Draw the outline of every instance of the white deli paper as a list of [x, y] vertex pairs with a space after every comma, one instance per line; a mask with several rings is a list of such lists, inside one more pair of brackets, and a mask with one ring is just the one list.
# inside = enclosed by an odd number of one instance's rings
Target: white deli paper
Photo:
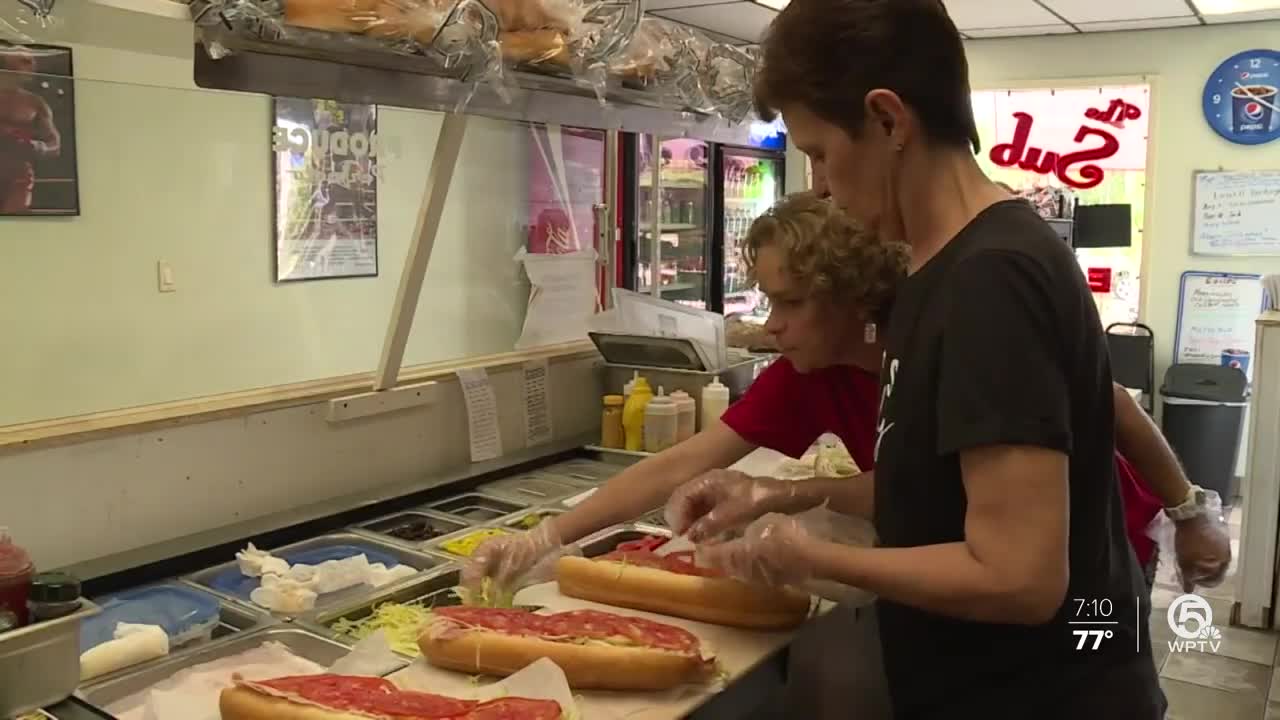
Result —
[[498, 408], [496, 398], [486, 370], [483, 368], [459, 369], [456, 374], [462, 387], [468, 417], [471, 461], [478, 462], [495, 459], [502, 455], [502, 443], [498, 419]]
[[549, 364], [546, 358], [524, 362], [523, 367], [525, 415], [525, 436], [526, 448], [550, 442], [553, 436], [553, 430], [548, 386], [549, 382]]
[[318, 674], [328, 672], [347, 675], [380, 676], [404, 666], [404, 660], [393, 653], [379, 630], [354, 646], [350, 653], [339, 659], [327, 671], [323, 666], [295, 655], [281, 643], [269, 641], [248, 651], [184, 669], [142, 692], [111, 704], [105, 708], [119, 720], [220, 720], [219, 697], [223, 690], [232, 686], [232, 674], [239, 674], [244, 680], [257, 681], [289, 676]]
[[514, 697], [543, 700], [552, 700], [560, 704], [563, 716], [567, 718], [579, 718], [573, 693], [561, 668], [548, 658], [542, 658], [506, 678], [488, 685], [473, 686], [469, 675], [443, 671], [433, 668], [421, 659], [390, 677], [393, 682], [402, 689], [434, 693], [462, 699], [475, 700], [482, 702], [505, 697]]
[[516, 350], [585, 340], [588, 336], [588, 322], [601, 303], [597, 288], [598, 263], [596, 251], [592, 249], [560, 254], [530, 254], [522, 248], [514, 258], [523, 264], [532, 285], [521, 335], [515, 344]]

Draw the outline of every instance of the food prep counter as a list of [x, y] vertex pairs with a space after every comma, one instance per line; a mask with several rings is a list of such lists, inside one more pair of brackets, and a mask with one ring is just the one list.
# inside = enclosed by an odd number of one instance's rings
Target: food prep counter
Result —
[[[250, 597], [259, 580], [243, 574], [233, 558], [122, 592], [122, 596], [155, 587], [206, 596], [217, 609], [215, 621], [204, 620], [197, 638], [166, 655], [94, 679], [82, 685], [77, 695], [86, 705], [64, 704], [75, 717], [140, 718], [147, 691], [183, 672], [181, 677], [261, 652], [282, 654], [325, 669], [375, 629], [383, 629], [404, 667], [429, 673], [441, 694], [475, 684], [471, 676], [426, 667], [418, 655], [414, 621], [432, 607], [460, 603], [455, 593], [462, 561], [480, 537], [520, 531], [563, 511], [621, 468], [588, 459], [574, 459], [535, 471], [520, 472], [485, 483], [469, 484], [452, 493], [444, 486], [417, 505], [407, 505], [398, 499], [361, 505], [358, 519], [350, 520], [350, 510], [340, 514], [345, 523], [316, 533], [314, 537], [262, 547], [285, 562], [313, 565], [363, 554], [370, 563], [410, 566], [413, 575], [381, 587], [363, 586], [318, 596], [314, 609], [297, 613], [272, 613], [254, 604]], [[524, 589], [514, 600], [519, 605], [556, 611], [592, 607], [645, 616], [689, 629], [711, 644], [721, 661], [724, 690], [711, 686], [668, 693], [583, 693], [583, 719], [703, 717], [747, 717], [760, 702], [760, 694], [776, 690], [784, 680], [780, 651], [791, 637], [786, 633], [754, 633], [617, 608], [606, 608], [561, 596], [554, 582]], [[597, 533], [578, 543], [588, 558], [610, 552], [622, 543], [671, 534], [651, 516]]]

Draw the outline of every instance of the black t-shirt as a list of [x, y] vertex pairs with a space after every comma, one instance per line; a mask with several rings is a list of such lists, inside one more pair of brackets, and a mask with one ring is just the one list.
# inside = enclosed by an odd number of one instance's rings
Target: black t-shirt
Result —
[[[1150, 603], [1127, 538], [1114, 471], [1114, 408], [1109, 360], [1096, 307], [1071, 251], [1024, 201], [1007, 201], [989, 207], [902, 285], [896, 296], [887, 335], [876, 456], [875, 519], [882, 546], [910, 547], [963, 541], [966, 501], [958, 453], [990, 445], [1033, 445], [1069, 454], [1070, 508], [1070, 582], [1063, 605], [1052, 622], [1039, 626], [969, 622], [881, 600], [879, 614], [886, 667], [898, 718], [958, 717], [1114, 720], [1157, 720], [1164, 708], [1146, 631]], [[1098, 649], [1077, 650], [1077, 630], [1111, 630]], [[1112, 621], [1116, 625], [1076, 625], [1081, 621]]]

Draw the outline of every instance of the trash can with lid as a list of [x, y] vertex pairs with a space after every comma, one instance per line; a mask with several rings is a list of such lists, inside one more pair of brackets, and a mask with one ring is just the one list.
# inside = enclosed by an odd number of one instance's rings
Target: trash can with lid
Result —
[[1248, 397], [1248, 380], [1239, 368], [1199, 364], [1176, 364], [1167, 369], [1161, 391], [1163, 397], [1162, 430], [1171, 446], [1179, 457], [1190, 480], [1203, 488], [1217, 491], [1227, 505], [1232, 504], [1239, 490], [1235, 470], [1242, 434], [1243, 419]]

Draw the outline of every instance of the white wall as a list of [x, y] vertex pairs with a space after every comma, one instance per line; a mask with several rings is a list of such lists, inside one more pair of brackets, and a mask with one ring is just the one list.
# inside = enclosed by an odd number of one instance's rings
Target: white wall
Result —
[[1151, 76], [1154, 87], [1152, 120], [1153, 152], [1148, 157], [1148, 181], [1153, 184], [1151, 202], [1147, 205], [1144, 238], [1147, 256], [1141, 317], [1156, 333], [1157, 385], [1172, 360], [1179, 278], [1185, 270], [1211, 270], [1262, 273], [1280, 273], [1280, 258], [1207, 258], [1190, 255], [1192, 172], [1201, 169], [1280, 169], [1280, 144], [1252, 148], [1233, 145], [1218, 137], [1203, 118], [1201, 96], [1206, 79], [1219, 63], [1238, 52], [1259, 47], [1276, 47], [1280, 40], [1280, 22], [1260, 23], [1135, 32], [970, 41], [966, 44], [974, 89], [1000, 88], [1013, 84], [1051, 88], [1054, 80], [1088, 79]]
[[[306, 512], [307, 505], [400, 484], [426, 480], [435, 473], [467, 466], [469, 447], [462, 392], [455, 379], [443, 378], [435, 405], [335, 425], [325, 422], [325, 403], [303, 405], [192, 425], [89, 440], [73, 445], [0, 454], [0, 526], [8, 526], [14, 538], [31, 552], [38, 567], [49, 569], [82, 562], [274, 514], [298, 511], [288, 526], [317, 516]], [[555, 438], [563, 441], [596, 431], [599, 416], [600, 380], [594, 355], [550, 361], [549, 393]], [[500, 430], [507, 455], [524, 448], [523, 387], [520, 364], [489, 372], [500, 411]]]
[[[5, 349], [0, 354], [0, 427], [4, 425], [372, 370], [376, 366], [440, 123], [440, 114], [383, 108], [379, 117], [379, 133], [391, 152], [382, 162], [386, 175], [379, 187], [379, 277], [274, 285], [270, 101], [267, 97], [197, 90], [192, 86], [190, 60], [165, 54], [171, 50], [148, 35], [136, 39], [147, 53], [74, 43], [81, 217], [0, 219], [0, 319]], [[470, 123], [404, 361], [410, 364], [511, 350], [519, 334], [528, 293], [527, 282], [512, 257], [524, 239], [521, 227], [528, 203], [528, 129], [520, 125], [475, 118]], [[171, 295], [157, 292], [156, 263], [163, 258], [174, 268], [178, 290]], [[63, 34], [82, 29], [85, 19], [68, 8]], [[190, 29], [170, 22], [171, 30], [190, 38]]]

